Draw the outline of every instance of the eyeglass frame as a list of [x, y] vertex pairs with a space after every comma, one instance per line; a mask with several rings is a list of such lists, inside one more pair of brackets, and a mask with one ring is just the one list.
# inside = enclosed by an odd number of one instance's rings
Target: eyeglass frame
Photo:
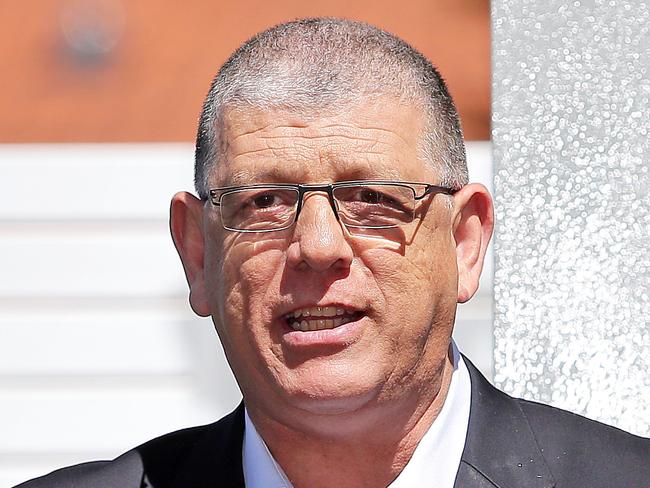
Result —
[[[234, 192], [259, 188], [278, 189], [291, 189], [299, 191], [294, 218], [288, 225], [278, 228], [261, 230], [237, 229], [226, 227], [221, 214], [220, 219], [223, 228], [231, 232], [250, 233], [263, 233], [287, 230], [296, 224], [302, 208], [305, 194], [314, 191], [323, 192], [327, 194], [329, 202], [337, 221], [346, 228], [375, 229], [385, 229], [398, 227], [398, 225], [370, 226], [358, 226], [347, 224], [341, 220], [335, 197], [333, 193], [335, 189], [364, 185], [393, 185], [409, 188], [413, 193], [415, 202], [423, 200], [426, 196], [440, 194], [453, 195], [460, 189], [425, 183], [394, 180], [352, 180], [323, 184], [263, 183], [220, 187], [209, 190], [209, 200], [213, 206], [220, 208], [223, 196]], [[424, 186], [424, 191], [419, 197], [413, 185]]]

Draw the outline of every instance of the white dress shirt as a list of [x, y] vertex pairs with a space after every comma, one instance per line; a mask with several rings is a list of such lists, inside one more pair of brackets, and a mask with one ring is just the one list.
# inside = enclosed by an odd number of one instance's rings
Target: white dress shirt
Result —
[[[465, 442], [469, 419], [471, 395], [471, 385], [468, 371], [456, 346], [452, 341], [452, 357], [454, 368], [448, 393], [440, 413], [420, 441], [408, 463], [389, 487], [394, 488], [453, 488]], [[256, 430], [246, 411], [245, 416], [245, 427], [242, 457], [245, 484], [247, 488], [292, 488], [292, 484], [270, 453], [265, 443]]]

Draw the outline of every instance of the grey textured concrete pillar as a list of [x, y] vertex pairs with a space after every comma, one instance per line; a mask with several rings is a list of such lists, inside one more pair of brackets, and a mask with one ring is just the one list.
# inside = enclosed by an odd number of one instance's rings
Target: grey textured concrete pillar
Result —
[[559, 406], [643, 435], [650, 435], [650, 260], [649, 133], [650, 121], [649, 36], [650, 16], [648, 3], [641, 0], [493, 0], [492, 5], [493, 41], [493, 130], [497, 226], [495, 240], [495, 382], [510, 393]]

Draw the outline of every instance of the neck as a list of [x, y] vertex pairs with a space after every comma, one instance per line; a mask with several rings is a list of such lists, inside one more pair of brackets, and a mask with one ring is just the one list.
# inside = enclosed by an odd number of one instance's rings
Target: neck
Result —
[[[453, 363], [449, 355], [445, 361], [435, 388], [424, 388], [413, 395], [396, 401], [387, 401], [385, 405], [373, 405], [348, 414], [332, 416], [309, 423], [311, 428], [294, 427], [265, 416], [261, 409], [247, 407], [252, 421], [275, 459], [283, 469], [295, 488], [315, 488], [336, 486], [345, 487], [384, 487], [390, 484], [406, 466], [421, 439], [438, 416], [447, 396], [453, 370]], [[341, 428], [347, 424], [355, 428]]]

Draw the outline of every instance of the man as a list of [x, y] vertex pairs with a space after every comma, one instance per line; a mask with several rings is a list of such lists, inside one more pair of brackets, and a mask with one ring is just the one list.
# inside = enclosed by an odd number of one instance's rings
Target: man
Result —
[[482, 185], [468, 184], [463, 143], [457, 113], [440, 76], [427, 60], [396, 37], [365, 24], [331, 19], [309, 19], [277, 26], [248, 41], [226, 62], [212, 84], [200, 122], [196, 154], [196, 186], [200, 199], [182, 191], [172, 198], [171, 231], [189, 283], [191, 307], [199, 316], [211, 316], [244, 398], [243, 406], [213, 425], [176, 432], [147, 443], [110, 462], [90, 463], [62, 470], [23, 486], [199, 487], [220, 486], [276, 487], [569, 487], [650, 486], [650, 442], [569, 413], [509, 397], [491, 387], [469, 362], [460, 356], [451, 339], [457, 302], [469, 300], [476, 290], [493, 224], [491, 197]]

